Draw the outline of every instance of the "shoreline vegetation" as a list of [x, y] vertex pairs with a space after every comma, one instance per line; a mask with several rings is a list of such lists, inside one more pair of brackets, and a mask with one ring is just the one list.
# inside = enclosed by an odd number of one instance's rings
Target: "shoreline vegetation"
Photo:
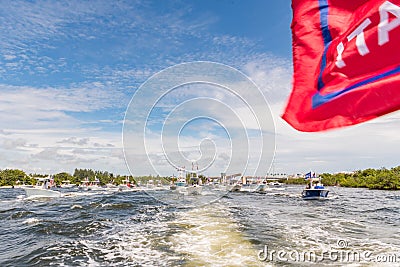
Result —
[[[127, 181], [136, 184], [140, 183], [144, 184], [151, 180], [160, 181], [169, 181], [172, 177], [148, 176], [135, 177], [126, 175], [117, 175], [104, 171], [96, 171], [89, 169], [75, 169], [73, 174], [62, 172], [53, 175], [41, 174], [31, 174], [27, 175], [24, 171], [17, 169], [5, 169], [0, 171], [0, 186], [34, 185], [37, 182], [35, 178], [51, 176], [57, 185], [61, 185], [64, 181], [68, 181], [72, 184], [80, 185], [86, 179], [93, 182], [97, 178], [101, 185], [105, 185], [111, 183], [117, 185], [122, 184]], [[355, 171], [350, 173], [334, 173], [336, 174], [325, 173], [321, 174], [323, 184], [327, 186], [335, 186], [359, 188], [377, 189], [382, 190], [400, 190], [400, 166], [389, 169], [384, 168], [378, 169], [368, 169]], [[279, 181], [286, 184], [297, 184], [301, 185], [309, 183], [303, 178], [293, 178], [289, 179], [283, 179]]]
[[164, 180], [165, 177], [154, 176], [150, 176], [136, 177], [125, 175], [116, 175], [112, 173], [105, 171], [96, 171], [89, 169], [75, 169], [74, 173], [72, 174], [66, 172], [62, 172], [55, 174], [27, 174], [23, 171], [18, 169], [5, 169], [0, 171], [0, 186], [36, 185], [36, 178], [52, 177], [56, 185], [58, 186], [62, 185], [63, 182], [68, 181], [72, 184], [79, 185], [86, 179], [93, 183], [97, 179], [100, 183], [100, 185], [105, 185], [111, 183], [117, 185], [123, 184], [127, 181], [134, 184], [141, 183], [146, 183], [150, 180]]
[[[320, 175], [322, 179], [322, 183], [327, 186], [338, 186], [342, 187], [363, 188], [382, 190], [400, 190], [400, 166], [389, 169], [384, 168], [378, 169], [374, 169], [370, 168], [368, 169], [355, 171], [351, 173], [335, 173], [337, 174], [324, 173]], [[288, 184], [305, 184], [309, 182], [303, 178], [298, 178], [294, 179], [283, 180], [282, 182]]]

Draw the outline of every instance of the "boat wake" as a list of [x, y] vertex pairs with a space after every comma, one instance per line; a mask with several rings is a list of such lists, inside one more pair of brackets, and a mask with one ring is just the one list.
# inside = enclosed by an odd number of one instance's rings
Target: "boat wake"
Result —
[[179, 254], [187, 255], [188, 260], [185, 265], [192, 266], [266, 266], [256, 259], [257, 252], [254, 246], [241, 233], [239, 224], [237, 224], [231, 216], [226, 206], [215, 202], [213, 205], [190, 210], [180, 213], [172, 223], [174, 228], [176, 228], [176, 233], [172, 235], [170, 239], [173, 245], [174, 251]]

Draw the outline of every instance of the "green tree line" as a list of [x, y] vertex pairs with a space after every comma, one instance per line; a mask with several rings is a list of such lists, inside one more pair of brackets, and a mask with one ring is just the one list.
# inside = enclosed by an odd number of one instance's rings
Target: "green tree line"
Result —
[[122, 183], [128, 180], [132, 183], [136, 183], [136, 180], [132, 176], [122, 175], [115, 175], [106, 171], [96, 171], [89, 169], [75, 169], [74, 173], [72, 174], [65, 172], [58, 173], [54, 175], [42, 174], [26, 174], [24, 171], [16, 169], [6, 169], [0, 171], [0, 186], [24, 185], [33, 185], [37, 182], [35, 178], [44, 177], [53, 177], [56, 184], [61, 185], [64, 181], [68, 181], [72, 184], [81, 184], [83, 180], [87, 179], [90, 181], [99, 180], [101, 185], [104, 185], [108, 183], [112, 183], [117, 185]]
[[[395, 190], [400, 190], [400, 166], [389, 169], [384, 168], [378, 169], [371, 169], [359, 170], [352, 173], [339, 173], [335, 174], [325, 173], [321, 175], [323, 184], [329, 186], [360, 187], [372, 189]], [[128, 180], [132, 183], [136, 183], [145, 184], [151, 180], [156, 181], [161, 181], [165, 183], [169, 182], [169, 178], [149, 176], [135, 177], [124, 175], [117, 175], [104, 171], [97, 171], [89, 169], [75, 169], [73, 174], [63, 172], [52, 175], [57, 185], [61, 184], [67, 180], [74, 184], [79, 184], [87, 178], [90, 181], [99, 180], [101, 185], [112, 183], [118, 185]], [[0, 186], [9, 186], [21, 184], [32, 185], [36, 183], [35, 177], [45, 177], [50, 176], [45, 174], [31, 174], [27, 175], [24, 171], [16, 169], [6, 169], [0, 171]], [[303, 178], [283, 180], [282, 182], [293, 184], [305, 184], [308, 182]]]
[[[363, 170], [359, 170], [352, 173], [339, 173], [335, 174], [325, 173], [321, 175], [323, 184], [329, 186], [355, 187], [364, 188], [374, 189], [389, 190], [400, 190], [400, 166], [389, 169], [384, 168], [378, 169], [373, 169], [371, 168]], [[290, 179], [284, 182], [292, 184], [305, 184], [308, 182], [303, 178], [299, 178], [297, 179]]]

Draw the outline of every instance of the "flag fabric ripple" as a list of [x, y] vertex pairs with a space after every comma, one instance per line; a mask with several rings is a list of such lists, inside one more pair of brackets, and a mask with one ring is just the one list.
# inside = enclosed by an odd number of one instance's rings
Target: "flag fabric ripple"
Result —
[[292, 0], [293, 13], [292, 30], [293, 54], [293, 89], [282, 117], [297, 130], [311, 132], [357, 124], [400, 109], [400, 1], [354, 0]]

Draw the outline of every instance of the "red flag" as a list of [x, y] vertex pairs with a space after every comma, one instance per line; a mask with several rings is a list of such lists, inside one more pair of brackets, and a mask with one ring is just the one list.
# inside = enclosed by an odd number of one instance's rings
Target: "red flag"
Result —
[[293, 40], [293, 63], [294, 67], [293, 88], [283, 118], [296, 129], [310, 132], [351, 125], [363, 122], [391, 112], [400, 109], [400, 0], [383, 1], [369, 0], [292, 0], [293, 16], [292, 28]]

